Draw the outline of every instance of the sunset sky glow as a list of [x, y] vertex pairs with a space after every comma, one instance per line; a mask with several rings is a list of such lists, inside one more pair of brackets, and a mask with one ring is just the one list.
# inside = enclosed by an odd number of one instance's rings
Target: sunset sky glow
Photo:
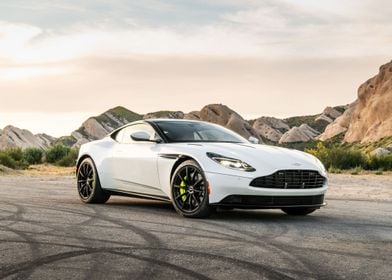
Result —
[[246, 118], [253, 118], [266, 115], [280, 117], [319, 113], [325, 106], [346, 104], [355, 100], [358, 86], [377, 72], [379, 66], [392, 59], [392, 2], [384, 0], [341, 1], [287, 0], [247, 0], [243, 1], [225, 0], [158, 0], [130, 1], [124, 0], [50, 1], [2, 0], [0, 7], [0, 128], [10, 124], [36, 132], [44, 132], [57, 136], [66, 135], [78, 127], [87, 116], [98, 114], [114, 106], [121, 105], [140, 113], [162, 110], [181, 110], [185, 112], [196, 110], [209, 103], [224, 103]]

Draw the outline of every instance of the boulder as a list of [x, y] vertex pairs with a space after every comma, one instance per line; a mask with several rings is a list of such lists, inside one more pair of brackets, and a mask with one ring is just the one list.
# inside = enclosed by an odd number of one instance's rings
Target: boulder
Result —
[[279, 142], [281, 144], [288, 143], [307, 142], [316, 138], [319, 134], [319, 132], [308, 125], [306, 124], [302, 124], [301, 126], [292, 128], [282, 136]]

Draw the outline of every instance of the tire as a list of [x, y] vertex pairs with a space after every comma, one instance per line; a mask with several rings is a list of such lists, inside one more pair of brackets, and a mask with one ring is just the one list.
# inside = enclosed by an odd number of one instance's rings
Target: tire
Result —
[[172, 202], [175, 209], [182, 216], [190, 218], [206, 218], [214, 211], [213, 207], [209, 205], [209, 200], [208, 183], [204, 173], [200, 166], [193, 160], [186, 160], [178, 166], [173, 174], [171, 182]]
[[283, 208], [282, 211], [288, 215], [295, 216], [304, 216], [312, 213], [316, 210], [318, 210], [315, 208]]
[[79, 166], [77, 172], [77, 190], [80, 198], [82, 202], [87, 203], [104, 203], [110, 198], [110, 194], [109, 194], [102, 190], [98, 174], [94, 163], [91, 158], [85, 158]]

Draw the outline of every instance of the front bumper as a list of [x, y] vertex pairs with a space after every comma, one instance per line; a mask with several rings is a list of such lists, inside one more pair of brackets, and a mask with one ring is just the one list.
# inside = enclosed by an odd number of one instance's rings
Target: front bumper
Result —
[[327, 181], [322, 188], [304, 189], [278, 189], [254, 187], [249, 185], [253, 178], [241, 177], [215, 173], [207, 172], [205, 174], [209, 183], [210, 188], [209, 203], [215, 205], [228, 206], [238, 208], [259, 208], [261, 209], [295, 207], [300, 207], [319, 208], [325, 205], [324, 199], [324, 195], [327, 189]]
[[223, 199], [221, 202], [212, 204], [212, 205], [238, 208], [255, 209], [294, 208], [302, 207], [309, 208], [319, 208], [326, 205], [324, 201], [324, 195], [310, 196], [258, 196], [236, 195], [230, 195]]

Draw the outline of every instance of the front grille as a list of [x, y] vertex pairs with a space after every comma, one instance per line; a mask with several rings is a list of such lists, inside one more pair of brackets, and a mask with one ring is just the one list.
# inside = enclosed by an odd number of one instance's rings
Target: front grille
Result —
[[249, 186], [264, 188], [289, 189], [305, 189], [320, 188], [325, 184], [326, 178], [319, 174], [319, 172], [311, 170], [280, 170], [270, 175], [253, 179]]
[[306, 196], [262, 196], [240, 195], [229, 195], [222, 200], [218, 205], [222, 205], [249, 208], [272, 208], [300, 206], [313, 206], [318, 207], [323, 205], [324, 199], [324, 195]]

